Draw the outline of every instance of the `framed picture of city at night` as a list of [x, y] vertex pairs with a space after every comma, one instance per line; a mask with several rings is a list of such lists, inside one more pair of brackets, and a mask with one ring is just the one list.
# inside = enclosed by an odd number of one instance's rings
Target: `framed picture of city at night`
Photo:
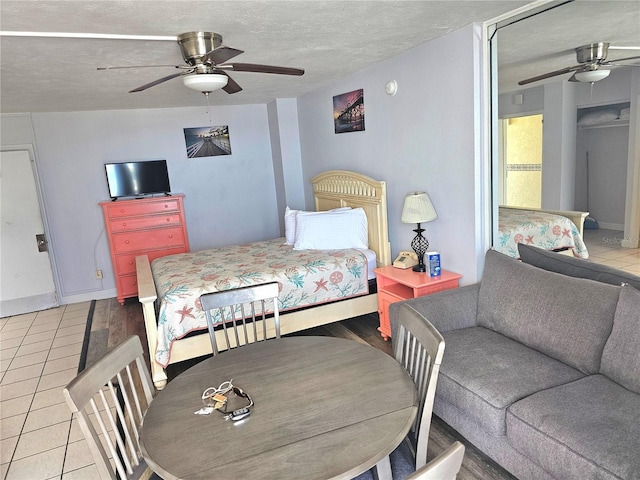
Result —
[[188, 158], [203, 157], [208, 157], [222, 155], [231, 155], [231, 149], [228, 125], [223, 126], [196, 127], [194, 128], [184, 128], [184, 133], [186, 145], [186, 150]]
[[335, 131], [336, 134], [341, 133], [360, 131], [365, 131], [365, 119], [364, 104], [363, 89], [359, 89], [333, 97], [333, 111]]

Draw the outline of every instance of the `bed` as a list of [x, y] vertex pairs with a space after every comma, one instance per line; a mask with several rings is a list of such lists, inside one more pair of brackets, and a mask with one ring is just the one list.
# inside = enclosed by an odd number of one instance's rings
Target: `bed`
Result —
[[[211, 353], [211, 346], [207, 333], [206, 321], [198, 320], [202, 312], [198, 312], [199, 300], [192, 307], [181, 307], [172, 314], [160, 307], [177, 298], [182, 302], [187, 294], [180, 281], [174, 281], [168, 290], [160, 279], [158, 270], [179, 269], [178, 265], [185, 262], [192, 278], [200, 279], [193, 284], [197, 292], [188, 295], [197, 297], [204, 292], [231, 288], [270, 280], [272, 275], [283, 275], [290, 280], [293, 269], [286, 261], [274, 261], [294, 248], [290, 245], [284, 245], [284, 238], [159, 258], [151, 265], [146, 255], [136, 257], [136, 264], [139, 300], [142, 305], [150, 357], [152, 376], [156, 388], [163, 389], [167, 381], [165, 369], [168, 365]], [[334, 287], [340, 300], [313, 297], [312, 305], [298, 309], [305, 302], [282, 290], [278, 301], [285, 306], [281, 314], [281, 335], [377, 311], [377, 294], [364, 292], [362, 282], [368, 285], [366, 272], [371, 273], [372, 267], [389, 265], [392, 261], [388, 232], [386, 194], [386, 183], [358, 173], [334, 169], [311, 178], [314, 194], [316, 212], [347, 208], [365, 211], [368, 248], [375, 256], [359, 254], [352, 249], [346, 249], [342, 252], [332, 249], [328, 253], [336, 264], [338, 256], [345, 265], [339, 274], [335, 273], [332, 278], [325, 269], [325, 277], [307, 279], [307, 283], [313, 282], [320, 294]], [[202, 274], [196, 271], [197, 264], [211, 265], [210, 255], [234, 256], [243, 255], [245, 259], [252, 258], [256, 261], [248, 265], [248, 259], [242, 263], [241, 273], [231, 275], [219, 270]], [[306, 265], [321, 265], [321, 261], [308, 257], [316, 254], [307, 250], [294, 250], [293, 253], [302, 258]], [[186, 276], [185, 271], [175, 270], [174, 276]], [[357, 262], [357, 256], [363, 257], [364, 266]], [[171, 330], [169, 343], [167, 347], [167, 329]], [[170, 320], [175, 327], [166, 327]], [[280, 271], [274, 272], [276, 265]], [[226, 268], [232, 264], [230, 259]]]
[[584, 220], [588, 216], [588, 212], [537, 209], [499, 206], [498, 229], [498, 240], [493, 247], [498, 251], [518, 259], [518, 243], [524, 243], [548, 250], [583, 258], [588, 258], [588, 251], [583, 239]]

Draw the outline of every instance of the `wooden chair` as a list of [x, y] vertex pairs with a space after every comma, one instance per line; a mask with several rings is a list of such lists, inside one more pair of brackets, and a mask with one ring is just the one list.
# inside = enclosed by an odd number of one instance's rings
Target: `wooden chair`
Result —
[[143, 417], [154, 396], [154, 388], [143, 357], [143, 350], [139, 337], [131, 336], [81, 373], [64, 388], [63, 394], [71, 410], [75, 414], [93, 457], [101, 479], [131, 479], [148, 478], [153, 474], [142, 457], [139, 442], [139, 435]]
[[[443, 357], [445, 345], [443, 337], [427, 319], [412, 307], [402, 303], [399, 307], [393, 336], [394, 356], [412, 378], [416, 386], [419, 398], [418, 413], [409, 433], [403, 443], [388, 456], [382, 459], [376, 466], [378, 476], [384, 478], [405, 478], [426, 465], [428, 439], [439, 369]], [[358, 480], [366, 480], [373, 472], [369, 471], [356, 478]]]
[[464, 445], [457, 441], [426, 465], [405, 479], [408, 480], [455, 480], [459, 471], [460, 471], [464, 455], [465, 449]]
[[[280, 338], [280, 326], [278, 304], [279, 283], [274, 282], [261, 284], [230, 290], [205, 294], [200, 297], [201, 304], [206, 316], [213, 354], [216, 355], [221, 351], [272, 338]], [[268, 326], [272, 321], [273, 327]], [[264, 312], [273, 312], [268, 314]]]
[[407, 441], [415, 459], [415, 471], [426, 465], [428, 440], [439, 370], [445, 350], [445, 342], [442, 336], [425, 317], [412, 307], [404, 304], [399, 306], [396, 322], [396, 334], [393, 338], [395, 358], [413, 379], [417, 389], [420, 401], [417, 416], [407, 437]]

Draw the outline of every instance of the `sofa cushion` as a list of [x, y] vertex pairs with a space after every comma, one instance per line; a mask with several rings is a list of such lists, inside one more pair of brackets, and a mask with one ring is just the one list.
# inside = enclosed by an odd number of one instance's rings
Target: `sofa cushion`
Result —
[[612, 328], [615, 310], [621, 288], [585, 279], [570, 277], [531, 266], [490, 249], [486, 255], [478, 302], [478, 324], [507, 336], [586, 373], [598, 373], [602, 351]]
[[437, 395], [465, 412], [492, 434], [496, 436], [504, 434], [506, 430], [505, 417], [506, 408], [516, 401], [538, 391], [575, 380], [584, 376], [581, 372], [493, 331], [480, 327], [472, 327], [442, 333], [446, 346], [438, 380]]
[[571, 383], [539, 392], [513, 404], [507, 411], [507, 436], [511, 444], [557, 478], [582, 480], [587, 478], [610, 479], [640, 479], [640, 403], [640, 395], [629, 391], [602, 375], [592, 375]]
[[613, 330], [605, 345], [602, 357], [600, 372], [633, 392], [640, 393], [640, 292], [629, 286], [624, 286], [621, 292], [614, 318]]
[[552, 252], [521, 243], [517, 245], [521, 261], [546, 270], [574, 277], [585, 278], [601, 282], [619, 286], [625, 283], [630, 285], [639, 290], [640, 290], [640, 277], [618, 269], [604, 265], [598, 264], [588, 260], [573, 257]]

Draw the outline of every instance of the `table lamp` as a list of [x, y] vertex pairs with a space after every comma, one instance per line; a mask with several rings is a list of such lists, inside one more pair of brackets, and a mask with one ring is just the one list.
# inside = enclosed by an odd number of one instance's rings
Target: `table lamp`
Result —
[[437, 218], [437, 214], [428, 195], [424, 192], [409, 193], [405, 198], [401, 218], [402, 223], [417, 223], [417, 228], [413, 231], [417, 233], [410, 245], [418, 257], [418, 264], [413, 267], [413, 271], [420, 272], [426, 272], [426, 267], [424, 263], [424, 256], [429, 246], [429, 242], [421, 233], [425, 231], [421, 227], [421, 223], [432, 221]]

